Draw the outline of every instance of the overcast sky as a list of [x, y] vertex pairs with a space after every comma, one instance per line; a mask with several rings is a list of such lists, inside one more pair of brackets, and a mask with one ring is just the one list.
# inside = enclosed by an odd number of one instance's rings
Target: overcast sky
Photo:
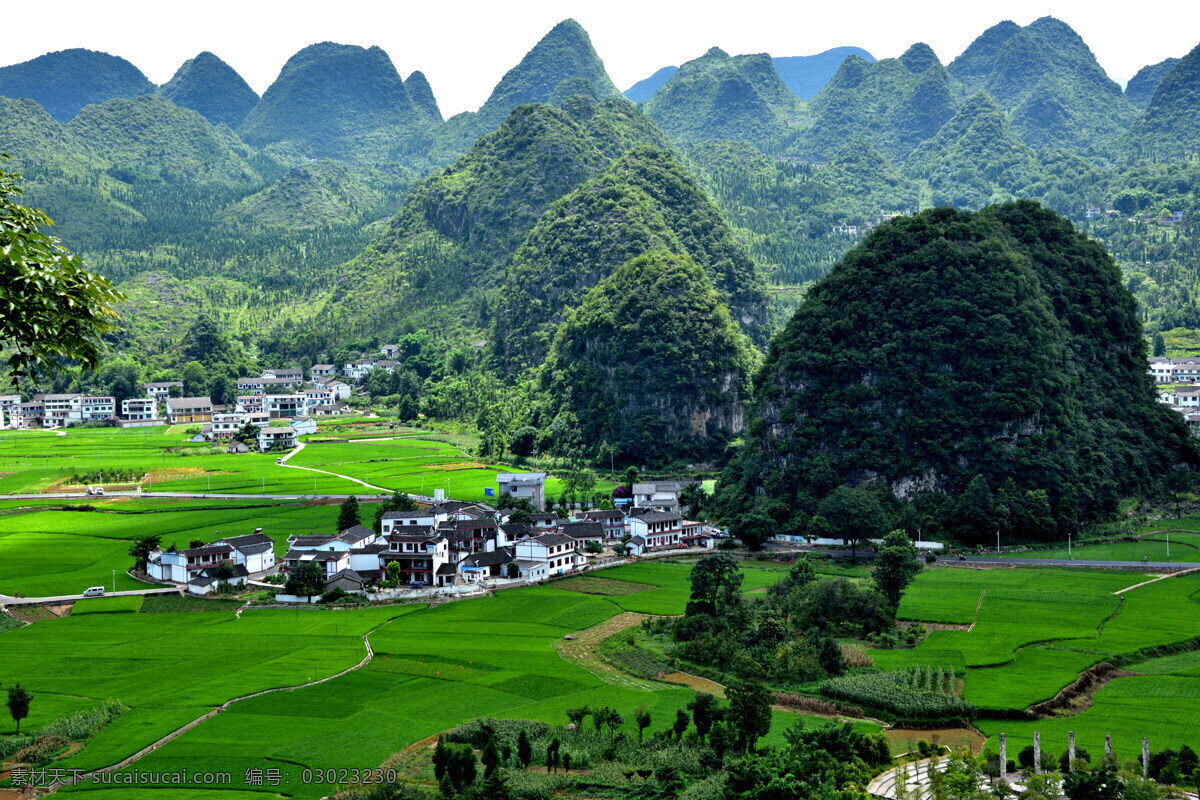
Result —
[[660, 67], [689, 60], [716, 44], [731, 54], [766, 52], [776, 56], [809, 55], [839, 45], [861, 46], [880, 58], [897, 56], [916, 40], [928, 43], [947, 64], [986, 28], [1006, 18], [1023, 25], [1047, 13], [1066, 21], [1084, 38], [1110, 76], [1123, 85], [1142, 65], [1184, 55], [1200, 42], [1200, 1], [1170, 0], [1139, 4], [1073, 0], [1009, 0], [1001, 4], [964, 0], [817, 2], [813, 0], [655, 2], [651, 0], [520, 0], [475, 2], [422, 2], [358, 0], [267, 2], [256, 0], [63, 0], [39, 3], [7, 3], [0, 65], [22, 62], [46, 52], [79, 46], [128, 58], [156, 83], [166, 83], [183, 60], [208, 49], [235, 67], [258, 93], [265, 91], [290, 55], [308, 44], [325, 40], [384, 48], [403, 77], [418, 69], [426, 73], [445, 116], [480, 107], [497, 81], [559, 20], [572, 16], [587, 29], [614, 82], [623, 90]]

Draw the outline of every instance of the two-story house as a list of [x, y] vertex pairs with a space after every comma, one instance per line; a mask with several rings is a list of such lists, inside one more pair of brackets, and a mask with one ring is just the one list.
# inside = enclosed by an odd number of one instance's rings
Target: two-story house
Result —
[[124, 419], [137, 421], [157, 419], [158, 401], [150, 397], [124, 398], [121, 403], [121, 415]]

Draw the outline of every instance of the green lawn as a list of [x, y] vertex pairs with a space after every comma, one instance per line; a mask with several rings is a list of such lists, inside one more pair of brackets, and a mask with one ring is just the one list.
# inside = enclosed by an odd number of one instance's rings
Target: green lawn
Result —
[[[1099, 660], [1152, 647], [1186, 642], [1200, 635], [1200, 574], [1168, 578], [1116, 595], [1111, 592], [1144, 580], [1144, 576], [1092, 570], [938, 570], [921, 573], [900, 605], [903, 616], [959, 622], [969, 621], [981, 591], [984, 598], [973, 630], [937, 630], [914, 650], [871, 650], [870, 654], [878, 666], [889, 669], [912, 664], [955, 664], [965, 671], [964, 698], [986, 709], [1019, 709], [1050, 698]], [[985, 734], [1008, 733], [1010, 748], [1025, 746], [1035, 730], [1042, 733], [1043, 748], [1065, 749], [1066, 731], [1076, 730], [1080, 745], [1101, 753], [1105, 733], [1112, 734], [1118, 753], [1130, 758], [1140, 751], [1141, 736], [1150, 736], [1152, 749], [1200, 743], [1194, 720], [1200, 681], [1200, 653], [1188, 652], [1125, 667], [1144, 676], [1121, 678], [1101, 688], [1088, 710], [1074, 717], [1022, 722], [983, 720], [976, 724]]]
[[1015, 558], [1043, 558], [1052, 559], [1072, 557], [1079, 560], [1122, 561], [1140, 561], [1144, 558], [1151, 561], [1170, 561], [1187, 563], [1200, 562], [1200, 533], [1175, 531], [1169, 534], [1169, 551], [1168, 550], [1168, 533], [1154, 533], [1144, 536], [1138, 542], [1120, 542], [1072, 547], [1069, 554], [1067, 547], [1045, 550], [1038, 550], [1011, 554]]
[[[150, 534], [160, 535], [163, 547], [186, 547], [193, 538], [211, 542], [224, 536], [249, 534], [259, 527], [275, 540], [277, 556], [285, 553], [287, 536], [331, 532], [336, 526], [338, 506], [303, 506], [294, 504], [236, 501], [228, 507], [221, 501], [181, 501], [170, 499], [129, 501], [116, 499], [95, 502], [100, 511], [86, 512], [39, 506], [0, 514], [0, 593], [36, 596], [77, 593], [97, 584], [112, 589], [115, 569], [117, 591], [143, 587], [125, 573], [133, 565], [128, 550], [134, 538]], [[373, 519], [374, 507], [367, 505], [363, 511], [364, 518]]]

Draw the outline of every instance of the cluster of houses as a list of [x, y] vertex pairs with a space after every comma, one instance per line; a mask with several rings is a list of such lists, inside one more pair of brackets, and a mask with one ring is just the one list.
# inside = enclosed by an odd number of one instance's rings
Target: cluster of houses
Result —
[[[208, 594], [224, 583], [236, 586], [277, 571], [285, 574], [309, 562], [319, 565], [326, 581], [325, 592], [337, 588], [359, 594], [386, 584], [405, 589], [475, 585], [492, 580], [534, 582], [585, 570], [591, 561], [620, 543], [627, 555], [641, 556], [651, 552], [713, 547], [713, 540], [701, 523], [689, 521], [659, 505], [631, 505], [628, 509], [592, 510], [564, 520], [545, 510], [523, 516], [510, 509], [495, 509], [485, 504], [445, 501], [419, 511], [384, 513], [379, 533], [361, 524], [336, 533], [288, 536], [286, 552], [276, 564], [272, 540], [258, 529], [253, 535], [226, 538], [197, 548], [152, 552], [147, 560], [147, 573], [155, 580], [183, 584], [194, 594]], [[671, 495], [672, 482], [660, 485], [648, 484], [648, 495]], [[510, 481], [524, 477], [509, 474]], [[672, 498], [678, 507], [677, 491]]]
[[1149, 359], [1149, 371], [1159, 389], [1158, 399], [1183, 415], [1184, 420], [1194, 433], [1200, 436], [1200, 358], [1194, 357], [1175, 358], [1153, 357]]
[[182, 381], [161, 381], [144, 384], [145, 396], [125, 399], [119, 402], [113, 396], [93, 396], [77, 393], [36, 395], [26, 403], [17, 394], [0, 396], [0, 426], [19, 429], [60, 428], [92, 422], [107, 422], [125, 427], [172, 424], [199, 424], [205, 426], [208, 439], [229, 439], [249, 422], [264, 428], [271, 419], [346, 415], [351, 412], [346, 402], [353, 392], [353, 384], [361, 383], [373, 369], [382, 369], [392, 373], [400, 364], [393, 358], [401, 352], [399, 345], [389, 344], [381, 348], [381, 357], [368, 357], [345, 363], [341, 369], [332, 364], [316, 364], [311, 369], [311, 381], [306, 381], [302, 370], [297, 368], [266, 369], [259, 376], [238, 378], [236, 403], [231, 407], [215, 404], [208, 397], [182, 397]]

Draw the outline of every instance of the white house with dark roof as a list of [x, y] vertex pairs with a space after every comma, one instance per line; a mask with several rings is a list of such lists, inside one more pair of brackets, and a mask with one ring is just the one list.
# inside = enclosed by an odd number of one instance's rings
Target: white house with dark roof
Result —
[[631, 537], [643, 539], [647, 549], [655, 549], [679, 546], [683, 530], [683, 519], [677, 513], [656, 511], [638, 516], [631, 516], [630, 521]]
[[295, 385], [299, 385], [303, 380], [303, 371], [296, 368], [275, 368], [273, 369], [266, 369], [261, 372], [263, 378], [270, 378], [280, 380], [287, 380], [292, 381]]
[[274, 446], [282, 447], [288, 449], [295, 448], [298, 444], [298, 440], [296, 430], [290, 426], [282, 427], [267, 427], [259, 429], [258, 440], [258, 445], [260, 452], [266, 452]]
[[592, 510], [585, 512], [583, 516], [585, 520], [599, 522], [604, 528], [605, 534], [608, 539], [621, 539], [627, 531], [626, 517], [625, 512], [619, 509], [609, 509], [607, 510]]
[[81, 396], [77, 393], [68, 393], [64, 394], [41, 394], [35, 395], [34, 400], [43, 403], [44, 411], [42, 415], [42, 428], [58, 428], [65, 427], [68, 422], [72, 405], [75, 400]]
[[349, 549], [343, 550], [325, 550], [291, 549], [283, 556], [283, 568], [285, 572], [290, 572], [305, 563], [313, 562], [321, 565], [326, 576], [332, 576], [345, 569], [349, 569], [351, 565], [351, 553]]
[[545, 511], [545, 488], [546, 472], [534, 472], [532, 473], [498, 473], [496, 477], [498, 488], [498, 495], [506, 493], [515, 498], [528, 500], [538, 512]]
[[192, 594], [205, 595], [217, 592], [224, 585], [240, 588], [245, 587], [249, 579], [249, 573], [244, 565], [234, 564], [227, 577], [222, 578], [220, 567], [205, 567], [190, 574], [186, 586], [188, 592]]
[[551, 533], [515, 542], [514, 553], [517, 562], [541, 562], [546, 564], [550, 575], [562, 574], [573, 571], [585, 562], [583, 557], [577, 554], [575, 540], [563, 534]]
[[473, 583], [490, 578], [506, 578], [508, 565], [517, 561], [515, 553], [515, 546], [504, 546], [492, 551], [471, 554], [463, 558], [458, 564], [458, 571], [466, 583]]
[[178, 550], [155, 550], [148, 555], [146, 566], [148, 576], [155, 580], [179, 583], [189, 583], [193, 573], [206, 568], [214, 568], [222, 562], [234, 562], [234, 548], [226, 542], [218, 541], [201, 547]]
[[176, 388], [182, 390], [183, 385], [181, 381], [161, 381], [144, 384], [144, 388], [148, 397], [159, 403], [164, 402], [170, 396], [171, 388]]
[[79, 395], [72, 399], [68, 413], [68, 424], [78, 424], [116, 418], [116, 401], [114, 396], [95, 396]]
[[235, 564], [243, 566], [251, 574], [261, 573], [275, 567], [274, 543], [272, 539], [259, 531], [245, 536], [227, 537], [220, 540], [233, 548], [232, 559]]
[[312, 366], [311, 371], [311, 375], [314, 380], [331, 377], [336, 374], [336, 367], [332, 364], [317, 364]]
[[381, 532], [384, 537], [391, 534], [394, 529], [412, 526], [420, 526], [432, 528], [438, 523], [436, 515], [426, 509], [419, 511], [390, 511], [383, 514], [381, 522]]
[[564, 523], [559, 529], [561, 533], [571, 537], [582, 548], [588, 542], [594, 542], [603, 547], [607, 537], [604, 527], [600, 522], [587, 520], [588, 521], [568, 522]]
[[306, 435], [315, 434], [318, 428], [317, 421], [311, 417], [303, 416], [292, 417], [291, 426], [297, 433], [297, 435]]

